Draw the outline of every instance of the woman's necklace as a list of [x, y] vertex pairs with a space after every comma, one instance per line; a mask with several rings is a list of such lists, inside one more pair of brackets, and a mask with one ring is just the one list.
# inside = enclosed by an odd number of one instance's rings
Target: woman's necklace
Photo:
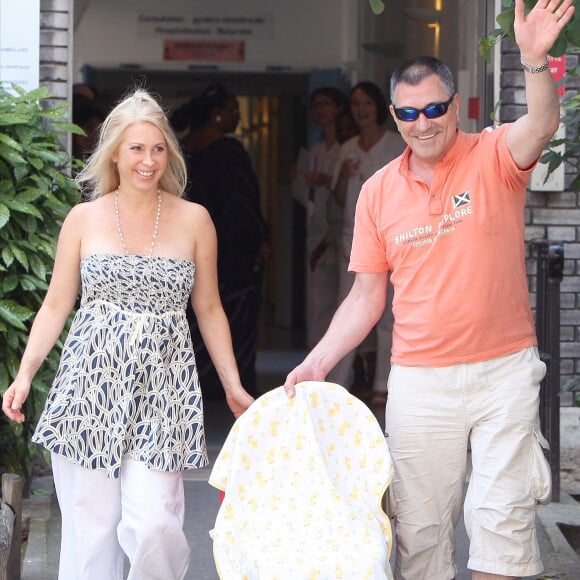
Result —
[[[129, 250], [126, 244], [121, 228], [119, 212], [119, 188], [116, 189], [115, 196], [115, 219], [118, 232], [125, 255], [129, 255]], [[152, 256], [158, 232], [161, 210], [161, 200], [162, 198], [160, 190], [158, 190], [158, 200], [151, 244], [148, 255]]]

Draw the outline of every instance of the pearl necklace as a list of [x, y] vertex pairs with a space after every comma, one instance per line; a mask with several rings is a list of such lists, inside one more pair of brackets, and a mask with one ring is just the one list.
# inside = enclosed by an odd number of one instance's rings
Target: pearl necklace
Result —
[[[119, 236], [125, 255], [129, 255], [129, 250], [126, 244], [121, 228], [119, 212], [119, 188], [116, 189], [115, 196], [115, 220]], [[148, 255], [152, 256], [158, 232], [161, 210], [161, 202], [162, 198], [160, 190], [158, 190], [158, 200], [151, 244]]]

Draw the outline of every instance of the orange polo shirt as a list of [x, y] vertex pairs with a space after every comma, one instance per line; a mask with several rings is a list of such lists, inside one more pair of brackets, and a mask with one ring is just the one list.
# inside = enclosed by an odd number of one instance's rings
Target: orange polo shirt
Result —
[[408, 366], [444, 366], [467, 362], [483, 361], [506, 355], [537, 344], [526, 279], [524, 233], [524, 214], [527, 184], [531, 170], [522, 171], [515, 164], [506, 146], [506, 135], [509, 124], [477, 134], [459, 132], [455, 143], [436, 169], [430, 186], [409, 170], [409, 150], [377, 172], [364, 184], [357, 205], [354, 235], [349, 270], [364, 273], [388, 272], [395, 289], [393, 307], [395, 321], [393, 337], [392, 363]]

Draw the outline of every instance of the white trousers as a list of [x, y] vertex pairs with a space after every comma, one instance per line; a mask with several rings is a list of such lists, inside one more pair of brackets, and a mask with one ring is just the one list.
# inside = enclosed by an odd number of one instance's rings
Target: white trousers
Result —
[[150, 470], [144, 464], [128, 458], [123, 459], [120, 478], [110, 478], [102, 471], [81, 468], [62, 456], [51, 453], [55, 486], [62, 517], [62, 529], [59, 580], [123, 580], [124, 553], [128, 556], [130, 563], [129, 580], [182, 580], [189, 566], [190, 550], [183, 530], [184, 498], [182, 473], [169, 473]]

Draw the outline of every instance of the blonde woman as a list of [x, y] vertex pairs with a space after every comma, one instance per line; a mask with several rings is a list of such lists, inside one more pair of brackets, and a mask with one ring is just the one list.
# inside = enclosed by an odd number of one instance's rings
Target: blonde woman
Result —
[[182, 471], [207, 466], [201, 394], [185, 310], [188, 299], [192, 302], [204, 339], [218, 372], [232, 413], [237, 417], [254, 401], [241, 385], [233, 353], [230, 332], [217, 290], [215, 229], [205, 208], [181, 199], [187, 171], [178, 146], [161, 106], [145, 90], [136, 90], [113, 109], [101, 127], [98, 146], [77, 179], [87, 186], [90, 201], [74, 206], [64, 221], [59, 238], [53, 273], [47, 295], [34, 321], [17, 377], [3, 396], [3, 411], [13, 421], [24, 421], [21, 408], [30, 390], [32, 378], [60, 335], [82, 287], [81, 302], [64, 345], [60, 366], [33, 438], [51, 452], [55, 485], [63, 519], [59, 579], [122, 579], [124, 554], [131, 560], [130, 579], [182, 579], [188, 568], [190, 551], [182, 529], [184, 509]]

